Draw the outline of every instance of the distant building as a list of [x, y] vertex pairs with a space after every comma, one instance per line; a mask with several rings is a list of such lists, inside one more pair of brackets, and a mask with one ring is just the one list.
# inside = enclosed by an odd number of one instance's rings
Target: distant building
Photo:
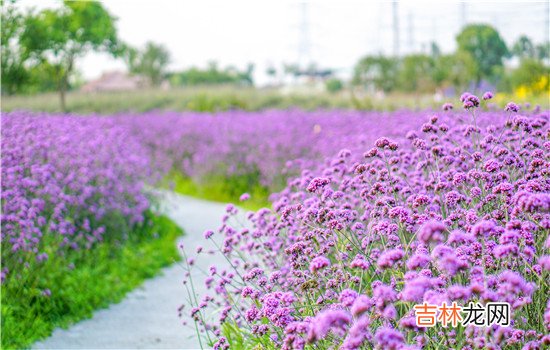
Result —
[[142, 76], [132, 75], [118, 71], [114, 71], [112, 72], [106, 72], [102, 74], [102, 76], [95, 80], [90, 81], [82, 86], [81, 91], [86, 92], [115, 91], [122, 91], [135, 90], [149, 86], [147, 79]]

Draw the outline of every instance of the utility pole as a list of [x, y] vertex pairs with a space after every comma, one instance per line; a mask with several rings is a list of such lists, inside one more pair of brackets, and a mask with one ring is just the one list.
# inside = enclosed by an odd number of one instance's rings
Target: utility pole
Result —
[[434, 17], [432, 17], [432, 37], [430, 45], [430, 48], [434, 47], [433, 46], [433, 44], [437, 44], [437, 19]]
[[396, 0], [392, 2], [393, 24], [393, 55], [396, 57], [400, 56], [399, 55], [399, 33], [398, 12], [398, 1]]
[[409, 53], [414, 53], [415, 49], [414, 36], [414, 20], [412, 11], [411, 10], [408, 14], [408, 37]]
[[460, 15], [461, 25], [461, 29], [466, 26], [467, 20], [467, 7], [466, 9], [467, 4], [466, 1], [463, 0], [460, 4]]
[[307, 65], [311, 63], [310, 52], [311, 47], [310, 43], [309, 32], [308, 4], [306, 0], [300, 3], [300, 24], [299, 29], [300, 35], [298, 49], [298, 64], [301, 69], [305, 69]]
[[548, 0], [546, 1], [545, 12], [545, 26], [544, 30], [545, 36], [545, 44], [550, 42], [550, 0]]

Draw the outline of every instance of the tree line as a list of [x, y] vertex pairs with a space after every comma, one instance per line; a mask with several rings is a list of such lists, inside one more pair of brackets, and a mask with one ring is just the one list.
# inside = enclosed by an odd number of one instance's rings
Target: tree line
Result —
[[[365, 56], [355, 65], [352, 84], [370, 89], [387, 92], [395, 91], [412, 92], [433, 92], [438, 89], [452, 88], [456, 91], [479, 87], [484, 82], [492, 85], [501, 91], [510, 91], [521, 86], [529, 86], [537, 92], [549, 91], [548, 76], [550, 72], [548, 64], [550, 47], [550, 43], [535, 44], [524, 34], [509, 48], [496, 29], [487, 24], [472, 24], [466, 26], [456, 37], [457, 50], [449, 54], [443, 54], [435, 43], [431, 44], [430, 54], [417, 53], [399, 57], [376, 55]], [[516, 68], [507, 68], [504, 63], [510, 59], [518, 59], [519, 63]]]
[[1, 61], [2, 93], [7, 95], [48, 91], [59, 91], [61, 110], [66, 110], [65, 94], [68, 90], [78, 84], [79, 77], [75, 67], [78, 60], [90, 52], [103, 52], [124, 60], [131, 74], [138, 74], [147, 78], [152, 86], [158, 85], [167, 78], [173, 85], [191, 85], [199, 83], [215, 84], [232, 83], [252, 84], [253, 65], [249, 65], [243, 72], [233, 67], [221, 69], [214, 63], [204, 70], [194, 68], [180, 72], [168, 72], [167, 69], [171, 59], [169, 51], [162, 45], [147, 41], [143, 48], [135, 48], [120, 40], [115, 26], [116, 20], [99, 2], [89, 1], [63, 1], [59, 8], [36, 11], [32, 9], [24, 13], [17, 7], [16, 0], [1, 0]]
[[[136, 48], [120, 41], [115, 24], [116, 20], [99, 2], [87, 1], [63, 1], [59, 8], [38, 11], [31, 9], [24, 13], [17, 8], [15, 0], [0, 0], [2, 5], [1, 20], [1, 60], [2, 94], [13, 94], [59, 91], [61, 107], [65, 111], [65, 96], [67, 91], [78, 84], [79, 77], [75, 67], [77, 61], [90, 52], [104, 52], [125, 61], [131, 74], [138, 74], [147, 78], [152, 86], [167, 80], [174, 86], [184, 86], [206, 84], [226, 84], [253, 85], [254, 66], [250, 64], [244, 71], [231, 66], [223, 69], [213, 62], [205, 69], [194, 68], [177, 72], [169, 72], [170, 53], [163, 45], [149, 42], [142, 48]], [[452, 88], [458, 91], [475, 88], [484, 82], [492, 84], [500, 91], [509, 91], [525, 85], [535, 92], [546, 92], [549, 88], [549, 71], [550, 43], [534, 44], [527, 36], [522, 36], [509, 48], [496, 29], [486, 24], [473, 24], [465, 27], [456, 38], [457, 50], [449, 54], [442, 53], [437, 44], [433, 43], [429, 54], [417, 53], [399, 57], [379, 55], [369, 55], [361, 58], [355, 66], [351, 84], [368, 90], [389, 92], [400, 91], [411, 93], [432, 93], [437, 90]], [[336, 78], [327, 80], [327, 90], [338, 91], [345, 85]], [[285, 74], [298, 75], [303, 73], [294, 64], [284, 68]], [[503, 63], [510, 59], [519, 59], [519, 65], [512, 70]], [[272, 69], [267, 73], [273, 77], [276, 72]]]

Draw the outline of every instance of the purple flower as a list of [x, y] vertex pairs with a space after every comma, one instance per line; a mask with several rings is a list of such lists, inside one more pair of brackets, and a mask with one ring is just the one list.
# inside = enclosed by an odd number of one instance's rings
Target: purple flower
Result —
[[349, 289], [345, 289], [340, 293], [339, 300], [344, 306], [349, 307], [353, 304], [358, 295], [356, 291]]
[[325, 257], [321, 256], [320, 256], [313, 259], [312, 260], [310, 264], [309, 268], [312, 273], [316, 273], [318, 271], [330, 266], [330, 260]]
[[446, 229], [445, 225], [437, 221], [428, 221], [421, 226], [417, 234], [417, 238], [421, 241], [425, 243], [432, 242], [441, 242], [444, 238], [442, 234]]
[[240, 196], [239, 200], [242, 202], [246, 201], [250, 199], [250, 195], [248, 193], [244, 193]]
[[520, 191], [514, 196], [513, 200], [519, 210], [530, 213], [540, 212], [541, 213], [546, 213], [550, 212], [550, 193], [532, 193], [525, 191]]
[[505, 107], [505, 111], [507, 111], [517, 113], [520, 109], [520, 107], [516, 104], [513, 102], [509, 102]]
[[421, 302], [423, 299], [424, 293], [431, 287], [431, 283], [430, 279], [423, 276], [421, 276], [414, 279], [405, 282], [405, 286], [401, 294], [403, 300], [408, 301]]
[[540, 257], [538, 262], [544, 270], [549, 271], [550, 271], [550, 255], [546, 255]]
[[385, 148], [389, 146], [390, 145], [390, 141], [385, 137], [381, 137], [375, 141], [375, 146], [379, 148]]
[[444, 111], [448, 111], [453, 109], [453, 105], [450, 103], [444, 103], [442, 107], [442, 108]]
[[484, 93], [482, 97], [484, 101], [485, 100], [489, 100], [493, 98], [493, 93], [489, 91], [488, 91]]
[[376, 343], [381, 349], [396, 350], [400, 349], [404, 344], [404, 337], [399, 331], [389, 327], [380, 327], [376, 332], [374, 338]]
[[476, 96], [467, 92], [463, 94], [462, 94], [460, 99], [463, 103], [463, 107], [466, 109], [474, 108], [479, 106], [480, 102], [479, 98]]
[[351, 350], [360, 349], [364, 342], [369, 338], [370, 334], [368, 331], [371, 321], [368, 317], [364, 316], [356, 320], [350, 328], [348, 335], [344, 341], [341, 348], [343, 350]]
[[354, 301], [352, 306], [350, 310], [354, 317], [357, 317], [362, 314], [369, 310], [373, 305], [374, 307], [374, 303], [372, 299], [365, 295], [359, 295]]
[[307, 189], [307, 191], [311, 192], [315, 192], [319, 189], [324, 187], [330, 183], [330, 180], [327, 178], [323, 178], [317, 177], [319, 178], [315, 178], [308, 184]]
[[347, 326], [351, 323], [352, 319], [351, 315], [347, 312], [343, 310], [339, 310], [326, 310], [317, 315], [312, 322], [312, 327], [308, 335], [308, 342], [312, 343], [324, 338], [328, 333], [330, 331], [334, 332], [337, 336], [342, 336], [344, 333]]
[[350, 267], [351, 266], [353, 268], [359, 268], [363, 270], [367, 270], [370, 266], [370, 263], [364, 259], [362, 255], [357, 255], [351, 263]]
[[397, 294], [392, 287], [384, 284], [379, 284], [373, 288], [373, 298], [375, 301], [377, 307], [381, 310], [383, 310], [387, 304], [392, 302], [396, 300]]
[[423, 268], [427, 266], [431, 260], [431, 258], [428, 254], [417, 253], [413, 255], [409, 259], [406, 264], [409, 270], [413, 270], [419, 268]]
[[377, 262], [378, 267], [383, 268], [381, 269], [393, 267], [394, 264], [403, 258], [405, 252], [401, 249], [393, 249], [385, 252], [380, 256]]

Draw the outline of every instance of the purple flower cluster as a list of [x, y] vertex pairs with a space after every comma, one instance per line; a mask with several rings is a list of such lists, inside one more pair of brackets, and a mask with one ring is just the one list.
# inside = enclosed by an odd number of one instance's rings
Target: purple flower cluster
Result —
[[[207, 179], [219, 179], [245, 176], [274, 191], [279, 191], [286, 185], [288, 178], [300, 175], [300, 170], [315, 167], [333, 155], [336, 150], [352, 146], [350, 150], [364, 149], [376, 140], [376, 135], [396, 136], [406, 131], [406, 127], [415, 126], [422, 121], [418, 119], [410, 120], [410, 114], [406, 112], [396, 112], [392, 113], [345, 111], [318, 111], [313, 113], [296, 110], [271, 110], [259, 112], [230, 111], [215, 114], [158, 112], [138, 115], [123, 115], [118, 117], [118, 123], [123, 124], [146, 146], [150, 149], [156, 168], [164, 172], [175, 170], [191, 178], [199, 184]], [[341, 156], [345, 158], [347, 153], [343, 152]]]
[[[550, 345], [549, 257], [550, 251], [550, 212], [549, 208], [550, 168], [549, 113], [539, 111], [513, 116], [507, 111], [479, 112], [480, 98], [466, 93], [461, 99], [469, 113], [456, 113], [447, 108], [437, 116], [409, 112], [398, 128], [388, 124], [385, 130], [373, 124], [373, 128], [353, 126], [359, 132], [335, 135], [342, 143], [324, 139], [333, 149], [334, 157], [324, 162], [302, 162], [299, 175], [289, 179], [287, 187], [273, 196], [273, 209], [249, 213], [251, 234], [242, 234], [226, 220], [214, 235], [225, 237], [231, 248], [223, 248], [231, 267], [219, 267], [218, 273], [208, 279], [208, 303], [197, 322], [201, 332], [219, 340], [226, 322], [236, 325], [249, 340], [280, 349], [327, 348], [357, 349], [364, 348], [386, 349], [455, 348], [469, 349], [522, 347], [541, 349]], [[465, 307], [468, 303], [509, 302], [512, 310], [510, 326], [442, 328], [426, 329], [415, 324], [413, 305], [424, 302], [440, 305], [454, 301]]]
[[[67, 249], [85, 249], [104, 239], [107, 224], [113, 222], [124, 222], [126, 227], [120, 225], [108, 233], [113, 238], [124, 239], [132, 225], [143, 220], [144, 211], [149, 207], [149, 201], [143, 190], [144, 182], [151, 174], [145, 149], [111, 118], [44, 115], [33, 115], [21, 112], [3, 114], [1, 124], [2, 167], [1, 171], [2, 203], [2, 238], [3, 280], [11, 275], [9, 270], [24, 268], [24, 257], [34, 256], [38, 263], [48, 259], [48, 253], [57, 251], [54, 244]], [[124, 219], [114, 221], [115, 215]]]

